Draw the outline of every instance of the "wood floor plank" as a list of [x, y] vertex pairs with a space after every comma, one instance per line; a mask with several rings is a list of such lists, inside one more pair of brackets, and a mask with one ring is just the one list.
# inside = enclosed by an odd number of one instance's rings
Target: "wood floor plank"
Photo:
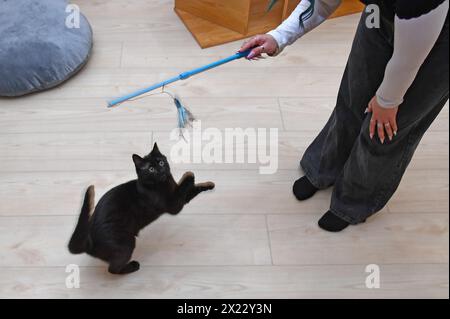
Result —
[[[291, 190], [293, 182], [302, 175], [298, 170], [280, 170], [276, 175], [261, 175], [257, 172], [244, 170], [194, 170], [198, 181], [213, 180], [216, 184], [215, 192], [201, 196], [187, 206], [183, 213], [202, 214], [317, 214], [326, 211], [329, 207], [332, 189], [319, 192], [310, 200], [300, 203], [294, 197]], [[136, 178], [132, 167], [127, 171], [33, 172], [11, 173], [0, 173], [1, 180], [0, 189], [2, 200], [0, 216], [47, 215], [78, 215], [83, 194], [88, 185], [92, 184], [96, 185], [96, 196], [97, 200], [108, 190], [121, 183]], [[449, 211], [448, 188], [448, 178], [439, 171], [419, 171], [409, 170], [396, 193], [388, 205], [390, 212], [395, 214], [422, 213], [444, 213]], [[175, 179], [180, 178], [184, 171], [176, 167], [173, 171]]]
[[41, 298], [45, 296], [52, 298], [175, 298], [183, 299], [226, 298], [258, 299], [263, 298], [275, 299], [282, 298], [402, 298], [437, 298], [448, 299], [448, 265], [432, 264], [406, 265], [380, 265], [381, 289], [367, 289], [365, 285], [366, 275], [365, 271], [366, 265], [336, 265], [281, 267], [142, 267], [139, 272], [121, 278], [107, 274], [103, 268], [80, 268], [80, 289], [67, 289], [65, 285], [66, 275], [65, 268], [2, 268], [0, 274], [0, 295], [9, 298]]
[[[113, 109], [106, 108], [105, 100], [99, 99], [53, 99], [42, 101], [36, 104], [35, 100], [12, 100], [0, 109], [0, 124], [2, 128], [2, 133], [28, 133], [93, 132], [121, 132], [169, 131], [177, 127], [177, 114], [175, 106], [171, 98], [167, 96], [156, 96], [127, 103]], [[283, 129], [277, 98], [187, 98], [181, 100], [205, 126], [223, 129], [229, 127], [264, 127], [271, 127]]]
[[[301, 203], [296, 200], [292, 193], [292, 184], [301, 174], [297, 171], [280, 171], [275, 175], [264, 175], [251, 171], [226, 171], [200, 170], [195, 172], [197, 181], [214, 181], [217, 189], [211, 193], [203, 194], [184, 207], [183, 214], [230, 214], [234, 215], [249, 214], [300, 214], [325, 212], [329, 207], [331, 190], [320, 192], [310, 200]], [[119, 184], [135, 178], [135, 172], [131, 171], [46, 172], [0, 173], [0, 192], [2, 199], [0, 207], [0, 216], [64, 215], [78, 215], [83, 195], [88, 185], [94, 184], [96, 188], [96, 200], [99, 200], [106, 191]], [[179, 179], [185, 171], [173, 169], [174, 178]]]
[[449, 210], [449, 178], [448, 171], [436, 170], [422, 170], [418, 171], [410, 170], [406, 174], [398, 190], [394, 195], [388, 205], [390, 211], [396, 213], [418, 213], [429, 212], [444, 213], [448, 214]]
[[368, 264], [399, 263], [403, 264], [426, 263], [447, 263], [449, 255], [449, 225], [448, 214], [416, 214], [412, 215], [394, 214], [389, 214], [385, 212], [371, 218], [364, 224], [349, 228], [338, 234], [323, 231], [316, 225], [321, 214], [273, 215], [269, 216], [268, 221], [274, 265], [325, 264], [344, 264], [353, 263]]
[[450, 124], [449, 117], [449, 103], [447, 100], [447, 102], [443, 109], [437, 118], [432, 124], [430, 128], [430, 131], [443, 132], [449, 132], [449, 122]]
[[131, 157], [133, 153], [148, 154], [152, 146], [152, 133], [107, 132], [93, 133], [65, 133], [51, 134], [47, 133], [37, 134], [0, 134], [0, 172], [25, 171], [23, 172], [52, 171], [96, 170], [134, 169]]
[[336, 97], [331, 96], [329, 97], [319, 97], [313, 98], [309, 97], [299, 98], [279, 98], [280, 106], [286, 130], [291, 131], [305, 131], [309, 130], [319, 132], [323, 128], [331, 114], [335, 106], [336, 101]]
[[[77, 133], [61, 133], [53, 134], [49, 133], [29, 134], [0, 134], [0, 172], [8, 172], [15, 171], [24, 172], [28, 171], [105, 170], [128, 170], [132, 168], [130, 158], [133, 153], [146, 154], [152, 149], [152, 134], [144, 132], [104, 132], [98, 133], [86, 132]], [[175, 130], [175, 139], [171, 139], [171, 132], [154, 132], [153, 138], [161, 147], [161, 151], [167, 155], [175, 168], [192, 170], [203, 169], [246, 169], [259, 171], [260, 167], [265, 167], [272, 165], [274, 169], [296, 169], [301, 155], [314, 136], [309, 131], [303, 134], [293, 133], [279, 133], [280, 139], [279, 151], [276, 142], [269, 144], [272, 149], [266, 148], [265, 157], [256, 156], [256, 163], [252, 163], [248, 160], [248, 156], [259, 150], [263, 145], [259, 143], [250, 147], [245, 140], [236, 139], [232, 142], [225, 139], [225, 131], [220, 131], [220, 137], [212, 143], [222, 150], [222, 160], [209, 164], [203, 154], [206, 145], [211, 144], [204, 139], [202, 143], [201, 153], [193, 150], [193, 143], [186, 144], [191, 150], [185, 162], [181, 161], [180, 157], [172, 154], [176, 150], [173, 146], [185, 143]], [[234, 155], [234, 160], [229, 164], [225, 162], [227, 154]], [[262, 128], [266, 134], [266, 141], [272, 133], [267, 129]], [[244, 161], [237, 160], [236, 154], [244, 154]], [[259, 136], [259, 132], [255, 131], [255, 137]]]
[[[242, 65], [249, 62], [241, 60], [228, 65], [222, 66], [220, 70], [213, 70], [207, 73], [188, 79], [189, 83], [185, 81], [171, 85], [171, 90], [184, 98], [197, 97], [206, 97], [215, 98], [232, 96], [237, 98], [244, 97], [260, 97], [271, 98], [275, 96], [284, 97], [291, 97], [308, 96], [312, 97], [335, 96], [340, 83], [342, 68], [324, 67], [277, 67], [276, 72], [269, 72], [271, 68], [258, 67], [254, 68], [249, 68], [246, 72], [242, 72]], [[123, 95], [173, 77], [185, 70], [181, 68], [148, 68], [86, 69], [81, 72], [61, 87], [34, 95], [34, 100], [47, 99], [76, 98], [101, 98], [106, 100]], [[270, 81], [264, 85], [255, 85], [255, 79], [266, 79], [270, 73]], [[0, 103], [8, 103], [3, 98]]]
[[[179, 216], [164, 216], [141, 232], [137, 240], [137, 247], [132, 257], [144, 265], [267, 265], [271, 264], [265, 217], [245, 215], [202, 215], [196, 216], [179, 214]], [[0, 267], [47, 266], [65, 266], [72, 263], [84, 266], [102, 265], [106, 267], [104, 263], [86, 255], [70, 255], [66, 247], [77, 220], [77, 216], [60, 216], [44, 217], [29, 216], [25, 217], [0, 217]]]
[[425, 135], [421, 141], [415, 153], [409, 168], [416, 170], [440, 170], [443, 172], [449, 171], [449, 164], [448, 160], [449, 156], [449, 137], [448, 132], [430, 130]]
[[94, 35], [94, 44], [90, 59], [88, 60], [89, 65], [89, 69], [106, 68], [120, 68], [121, 66], [123, 43], [119, 41], [117, 42], [112, 42], [102, 41]]
[[[57, 171], [69, 169], [76, 170], [109, 170], [116, 169], [123, 170], [130, 169], [130, 157], [133, 153], [146, 154], [151, 148], [152, 134], [149, 129], [148, 133], [144, 131], [98, 132], [61, 133], [53, 134], [49, 133], [29, 134], [0, 134], [0, 172], [11, 171]], [[203, 136], [201, 143], [200, 151], [194, 151], [194, 145], [191, 141], [184, 145], [191, 151], [184, 160], [175, 154], [171, 155], [177, 148], [173, 147], [186, 143], [178, 135], [176, 131], [174, 136], [169, 132], [153, 132], [153, 140], [159, 143], [163, 152], [169, 157], [176, 167], [183, 169], [244, 169], [257, 170], [270, 164], [276, 169], [297, 169], [302, 156], [317, 134], [311, 131], [295, 132], [287, 132], [279, 131], [272, 134], [269, 128], [260, 127], [265, 132], [268, 145], [264, 153], [266, 157], [261, 157], [258, 152], [264, 145], [258, 142], [253, 145], [249, 145], [246, 139], [226, 140], [226, 129], [219, 130], [219, 137], [213, 141], [211, 137]], [[439, 133], [430, 132], [425, 136], [409, 168], [415, 170], [440, 169], [448, 172], [448, 137]], [[204, 151], [209, 145], [213, 145], [221, 153], [220, 160], [209, 163]], [[269, 142], [268, 137], [278, 135], [278, 144]], [[256, 128], [250, 128], [257, 139], [261, 135]], [[234, 160], [230, 163], [226, 162], [226, 155], [234, 155]], [[256, 154], [256, 163], [249, 160], [249, 154]], [[189, 140], [193, 137], [192, 130], [186, 133], [185, 137]], [[202, 132], [211, 127], [201, 123]], [[238, 160], [237, 153], [243, 156], [244, 161]], [[121, 127], [119, 118], [116, 127]], [[211, 119], [208, 123], [214, 123], [216, 119]], [[163, 120], [169, 125], [169, 118]], [[237, 127], [231, 129], [236, 132]], [[270, 121], [269, 115], [266, 122]], [[269, 161], [266, 165], [263, 161]]]

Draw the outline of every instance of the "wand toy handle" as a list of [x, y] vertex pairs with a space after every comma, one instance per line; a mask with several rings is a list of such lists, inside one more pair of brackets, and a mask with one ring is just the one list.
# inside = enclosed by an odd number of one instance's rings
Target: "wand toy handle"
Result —
[[113, 107], [119, 105], [119, 104], [159, 88], [164, 87], [172, 83], [176, 82], [180, 80], [185, 80], [193, 76], [204, 72], [230, 62], [246, 57], [250, 54], [252, 50], [251, 49], [246, 51], [237, 53], [229, 57], [220, 60], [202, 67], [185, 72], [182, 73], [177, 76], [151, 86], [126, 95], [112, 100], [108, 102], [108, 107]]

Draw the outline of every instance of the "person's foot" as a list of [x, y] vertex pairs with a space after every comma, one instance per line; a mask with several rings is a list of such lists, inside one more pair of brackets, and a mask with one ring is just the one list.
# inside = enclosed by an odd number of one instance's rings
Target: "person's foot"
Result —
[[293, 192], [297, 199], [301, 201], [311, 198], [319, 189], [314, 186], [308, 179], [306, 176], [304, 176], [296, 181], [293, 186]]
[[318, 222], [319, 227], [327, 231], [332, 232], [339, 232], [343, 230], [349, 226], [351, 224], [344, 220], [334, 214], [330, 211], [326, 212]]

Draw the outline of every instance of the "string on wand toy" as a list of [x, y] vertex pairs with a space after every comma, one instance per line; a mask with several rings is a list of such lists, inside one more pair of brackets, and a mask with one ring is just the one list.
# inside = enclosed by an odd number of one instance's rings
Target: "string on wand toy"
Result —
[[181, 80], [185, 80], [191, 77], [222, 65], [248, 56], [252, 50], [251, 49], [246, 51], [237, 53], [229, 57], [190, 71], [184, 72], [175, 77], [169, 79], [151, 86], [112, 100], [108, 102], [108, 107], [116, 107], [124, 102], [138, 99], [138, 97], [143, 98], [151, 95], [143, 96], [143, 95], [157, 89], [162, 88], [163, 91], [155, 94], [168, 94], [173, 98], [178, 114], [178, 126], [180, 130], [184, 129], [194, 121], [194, 117], [188, 109], [184, 107], [179, 98], [165, 91], [165, 87], [168, 85]]
[[168, 95], [173, 101], [177, 109], [178, 117], [178, 127], [180, 132], [180, 136], [184, 138], [183, 131], [186, 127], [191, 126], [195, 119], [195, 118], [188, 108], [185, 107], [178, 96], [172, 93], [165, 90], [165, 86], [163, 86], [161, 92], [157, 92], [152, 94], [148, 94], [139, 96], [138, 97], [129, 99], [128, 101], [134, 101], [153, 96], [163, 94]]

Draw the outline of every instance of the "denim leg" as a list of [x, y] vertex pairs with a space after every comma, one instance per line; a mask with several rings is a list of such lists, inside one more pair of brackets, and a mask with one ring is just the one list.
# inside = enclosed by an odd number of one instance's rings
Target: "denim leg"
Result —
[[300, 163], [306, 175], [313, 185], [320, 189], [326, 188], [334, 184], [341, 172], [351, 153], [353, 146], [359, 135], [365, 118], [364, 112], [383, 79], [386, 66], [393, 53], [393, 23], [385, 19], [381, 21], [382, 29], [368, 29], [365, 24], [367, 14], [363, 13], [356, 32], [351, 51], [341, 83], [335, 108], [326, 125], [306, 151]]
[[355, 142], [350, 155], [344, 167], [336, 181], [331, 204], [331, 211], [338, 216], [352, 224], [360, 223], [373, 214], [379, 211], [385, 206], [397, 189], [419, 143], [426, 131], [440, 112], [449, 99], [448, 20], [439, 39], [432, 51], [419, 71], [414, 82], [406, 94], [404, 103], [400, 106], [397, 120], [399, 128], [398, 134], [392, 142], [386, 141], [383, 146], [376, 137], [372, 141], [369, 136], [369, 126], [371, 114], [366, 116], [359, 134]]

